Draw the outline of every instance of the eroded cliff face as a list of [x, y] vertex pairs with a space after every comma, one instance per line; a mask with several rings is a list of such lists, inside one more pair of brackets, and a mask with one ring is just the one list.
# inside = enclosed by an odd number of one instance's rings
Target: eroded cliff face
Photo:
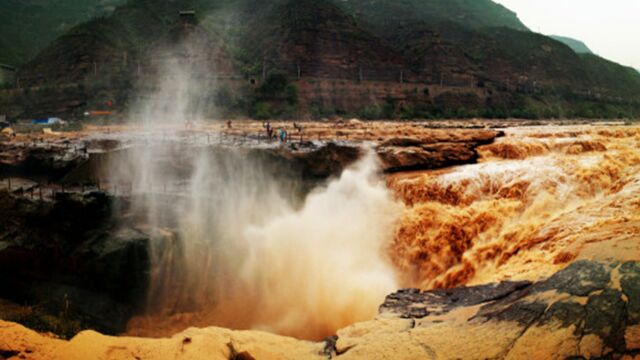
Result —
[[19, 322], [42, 331], [50, 331], [69, 338], [84, 329], [90, 328], [106, 333], [115, 334], [124, 331], [131, 316], [143, 308], [149, 280], [150, 257], [148, 251], [150, 236], [121, 222], [121, 218], [112, 215], [127, 207], [122, 201], [114, 201], [102, 192], [42, 194], [46, 201], [32, 200], [27, 196], [15, 196], [4, 190], [0, 192], [0, 213], [2, 217], [2, 230], [0, 234], [0, 280], [3, 285], [0, 291], [0, 297], [21, 305], [16, 307], [0, 305], [0, 318]]

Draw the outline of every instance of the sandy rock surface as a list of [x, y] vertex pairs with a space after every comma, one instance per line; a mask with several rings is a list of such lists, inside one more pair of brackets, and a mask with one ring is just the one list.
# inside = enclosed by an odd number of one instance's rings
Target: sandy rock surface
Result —
[[640, 262], [610, 263], [578, 261], [545, 281], [490, 284], [475, 287], [433, 291], [403, 290], [388, 296], [377, 319], [353, 325], [338, 331], [336, 337], [315, 343], [253, 331], [233, 331], [219, 328], [189, 329], [168, 339], [149, 339], [105, 336], [92, 331], [81, 332], [68, 342], [39, 334], [13, 323], [0, 322], [0, 354], [7, 358], [46, 359], [82, 359], [91, 358], [114, 359], [164, 359], [168, 358], [195, 359], [467, 359], [499, 358], [506, 359], [589, 358], [635, 356], [640, 346], [638, 335], [640, 322]]

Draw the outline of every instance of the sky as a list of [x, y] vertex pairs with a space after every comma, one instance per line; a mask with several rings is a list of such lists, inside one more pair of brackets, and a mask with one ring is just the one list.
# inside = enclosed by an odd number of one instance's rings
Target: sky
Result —
[[521, 21], [533, 31], [548, 35], [560, 35], [575, 38], [584, 42], [594, 53], [613, 61], [640, 69], [640, 0], [493, 0], [517, 13]]

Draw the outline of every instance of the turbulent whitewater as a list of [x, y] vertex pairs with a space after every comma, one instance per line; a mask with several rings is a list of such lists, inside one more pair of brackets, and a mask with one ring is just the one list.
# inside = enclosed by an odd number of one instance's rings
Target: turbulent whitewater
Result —
[[639, 233], [640, 203], [638, 196], [640, 189], [640, 131], [636, 128], [610, 129], [590, 126], [509, 129], [506, 136], [493, 144], [481, 147], [479, 163], [438, 171], [414, 174], [399, 174], [389, 180], [390, 185], [407, 206], [389, 251], [399, 273], [403, 275], [403, 285], [425, 288], [445, 288], [468, 284], [477, 284], [502, 280], [538, 279], [552, 274], [577, 258], [601, 259], [625, 257], [625, 252], [630, 251], [632, 257], [636, 251], [633, 237]]

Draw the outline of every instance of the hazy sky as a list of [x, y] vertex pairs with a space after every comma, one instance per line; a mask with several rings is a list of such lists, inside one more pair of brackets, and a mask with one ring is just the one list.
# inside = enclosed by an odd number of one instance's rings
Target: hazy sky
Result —
[[640, 69], [640, 0], [498, 0], [494, 0], [517, 13], [521, 21], [533, 31], [549, 35], [560, 35], [572, 37], [584, 41], [592, 51], [601, 56], [620, 63]]

